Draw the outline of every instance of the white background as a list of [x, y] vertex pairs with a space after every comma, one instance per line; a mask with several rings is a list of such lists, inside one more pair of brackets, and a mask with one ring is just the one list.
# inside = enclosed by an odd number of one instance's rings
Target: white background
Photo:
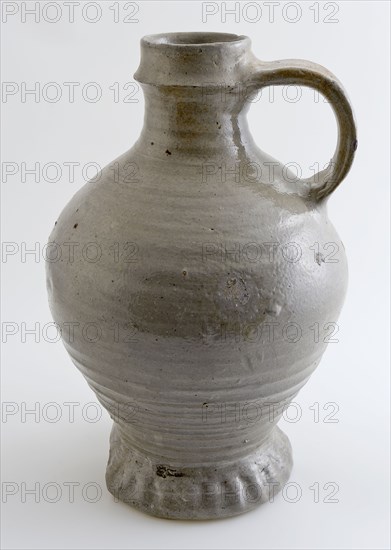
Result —
[[[68, 9], [59, 1], [60, 19], [55, 24], [44, 20], [56, 18], [55, 7], [40, 2], [40, 22], [27, 14], [23, 23], [23, 5], [31, 9], [34, 3], [3, 2], [2, 47], [2, 79], [16, 92], [2, 97], [3, 168], [2, 187], [2, 240], [13, 247], [14, 255], [3, 256], [2, 311], [3, 331], [15, 327], [15, 334], [3, 337], [2, 398], [7, 411], [2, 420], [3, 461], [2, 545], [6, 549], [239, 548], [330, 548], [389, 548], [388, 529], [388, 299], [389, 86], [389, 2], [350, 1], [324, 3], [304, 2], [289, 6], [277, 1], [273, 22], [263, 2], [238, 3], [236, 15], [223, 15], [223, 3], [208, 3], [215, 14], [203, 19], [203, 2], [138, 2], [137, 22], [123, 22], [133, 9], [117, 3], [119, 23], [111, 1], [99, 3], [103, 16], [96, 23], [88, 22], [96, 16], [92, 6], [83, 19], [81, 6], [75, 8], [75, 22], [69, 22]], [[326, 66], [342, 80], [353, 104], [358, 122], [359, 146], [352, 171], [329, 201], [329, 215], [346, 246], [351, 274], [347, 299], [339, 323], [338, 343], [329, 345], [319, 368], [297, 398], [290, 417], [300, 416], [297, 422], [281, 421], [280, 425], [292, 441], [295, 462], [289, 491], [248, 514], [227, 520], [194, 523], [153, 519], [113, 500], [104, 483], [111, 421], [105, 411], [97, 422], [88, 421], [96, 416], [95, 397], [68, 357], [61, 343], [49, 343], [44, 327], [51, 319], [46, 296], [43, 255], [24, 255], [24, 249], [42, 248], [61, 209], [84, 182], [82, 168], [94, 161], [103, 167], [132, 145], [141, 130], [144, 102], [140, 89], [129, 104], [123, 86], [132, 80], [139, 61], [139, 39], [146, 34], [177, 31], [218, 31], [250, 35], [254, 53], [261, 59], [306, 58]], [[273, 101], [265, 96], [252, 106], [249, 116], [251, 130], [260, 147], [285, 162], [299, 162], [306, 177], [315, 163], [325, 164], [331, 156], [336, 139], [336, 126], [329, 106], [305, 91], [296, 103], [278, 92]], [[82, 98], [82, 87], [91, 81], [99, 84], [103, 97], [95, 103]], [[46, 163], [57, 163], [63, 171], [60, 180], [53, 183], [54, 172], [46, 172]], [[56, 89], [43, 88], [49, 82], [58, 83], [63, 96], [56, 102], [49, 102]], [[22, 95], [23, 86], [31, 89], [36, 81], [41, 87], [37, 98]], [[336, 502], [328, 502], [326, 483], [337, 485]], [[74, 102], [70, 102], [65, 82], [78, 82]], [[70, 182], [66, 162], [77, 162], [74, 182]], [[37, 179], [21, 172], [39, 162]], [[71, 423], [66, 402], [78, 403]], [[64, 483], [77, 483], [72, 500]], [[36, 338], [23, 332], [39, 323]], [[40, 407], [38, 414], [23, 416], [24, 409]], [[24, 495], [23, 490], [36, 486], [38, 495]], [[115, 102], [112, 88], [117, 81], [120, 99]], [[94, 486], [102, 489], [97, 502], [93, 502]], [[5, 5], [18, 12], [5, 18]], [[319, 403], [319, 422], [315, 422], [314, 404]], [[319, 487], [319, 503], [314, 497], [314, 483]], [[337, 408], [332, 423], [325, 416]], [[48, 421], [61, 411], [58, 422]], [[55, 482], [61, 490], [56, 499]], [[13, 496], [4, 489], [15, 488]]]

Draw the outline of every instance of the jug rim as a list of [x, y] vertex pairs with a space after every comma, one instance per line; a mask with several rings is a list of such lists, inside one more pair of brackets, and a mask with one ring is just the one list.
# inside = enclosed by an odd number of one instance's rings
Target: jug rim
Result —
[[202, 32], [177, 32], [153, 34], [144, 36], [141, 40], [141, 44], [150, 47], [185, 48], [203, 47], [210, 48], [217, 47], [242, 46], [246, 43], [250, 43], [249, 37], [232, 33], [212, 32], [200, 31]]

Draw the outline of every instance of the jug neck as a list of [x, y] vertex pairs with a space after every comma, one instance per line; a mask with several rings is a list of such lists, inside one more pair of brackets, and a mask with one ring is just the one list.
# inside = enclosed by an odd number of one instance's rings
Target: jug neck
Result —
[[233, 92], [233, 87], [228, 94], [225, 88], [191, 88], [183, 87], [175, 89], [144, 85], [145, 107], [144, 124], [138, 143], [140, 151], [144, 151], [150, 156], [162, 158], [169, 156], [173, 159], [183, 155], [210, 158], [227, 154], [227, 149], [244, 142], [250, 138], [245, 114], [246, 110], [246, 103], [239, 88]]
[[145, 115], [143, 131], [138, 142], [139, 150], [160, 158], [167, 156], [192, 155], [204, 158], [226, 154], [227, 148], [242, 144], [249, 138], [246, 121], [244, 116], [248, 102], [248, 91], [245, 84], [253, 58], [250, 48], [250, 41], [247, 37], [220, 33], [171, 33], [144, 37], [141, 42], [141, 63], [134, 77], [142, 84], [145, 98]]

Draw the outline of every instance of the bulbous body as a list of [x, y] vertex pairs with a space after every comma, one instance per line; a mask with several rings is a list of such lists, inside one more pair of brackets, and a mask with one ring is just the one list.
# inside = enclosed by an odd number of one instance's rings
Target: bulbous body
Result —
[[[292, 464], [290, 443], [276, 425], [281, 414], [317, 366], [337, 320], [346, 289], [347, 269], [343, 245], [327, 217], [325, 200], [310, 194], [307, 184], [288, 179], [282, 165], [259, 150], [248, 132], [245, 113], [249, 102], [236, 91], [228, 91], [223, 102], [216, 85], [209, 88], [190, 82], [149, 83], [153, 63], [148, 56], [160, 55], [159, 42], [146, 39], [144, 58], [138, 73], [146, 98], [146, 122], [138, 142], [75, 195], [58, 218], [49, 240], [62, 250], [47, 265], [49, 300], [54, 319], [61, 326], [65, 347], [114, 421], [107, 475], [108, 488], [115, 496], [147, 512], [163, 517], [202, 519], [235, 515], [269, 499], [288, 479]], [[192, 66], [175, 42], [170, 51], [177, 61], [178, 79]], [[255, 64], [247, 45], [227, 54], [242, 59], [243, 73]], [[208, 48], [204, 43], [189, 43], [190, 50]], [[218, 45], [226, 58], [225, 44]], [[187, 78], [199, 78], [196, 71]]]

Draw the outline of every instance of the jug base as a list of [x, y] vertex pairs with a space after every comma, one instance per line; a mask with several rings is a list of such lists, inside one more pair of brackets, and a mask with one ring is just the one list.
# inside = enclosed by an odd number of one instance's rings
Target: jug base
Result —
[[182, 467], [177, 464], [173, 466], [154, 456], [128, 446], [121, 437], [115, 423], [110, 436], [110, 454], [106, 474], [107, 487], [116, 499], [126, 503], [150, 515], [168, 519], [198, 520], [215, 519], [233, 516], [246, 512], [265, 502], [273, 502], [273, 498], [283, 487], [289, 478], [293, 463], [291, 447], [288, 437], [277, 427], [273, 429], [268, 438], [259, 448], [244, 456], [234, 460], [190, 466], [184, 463]]

